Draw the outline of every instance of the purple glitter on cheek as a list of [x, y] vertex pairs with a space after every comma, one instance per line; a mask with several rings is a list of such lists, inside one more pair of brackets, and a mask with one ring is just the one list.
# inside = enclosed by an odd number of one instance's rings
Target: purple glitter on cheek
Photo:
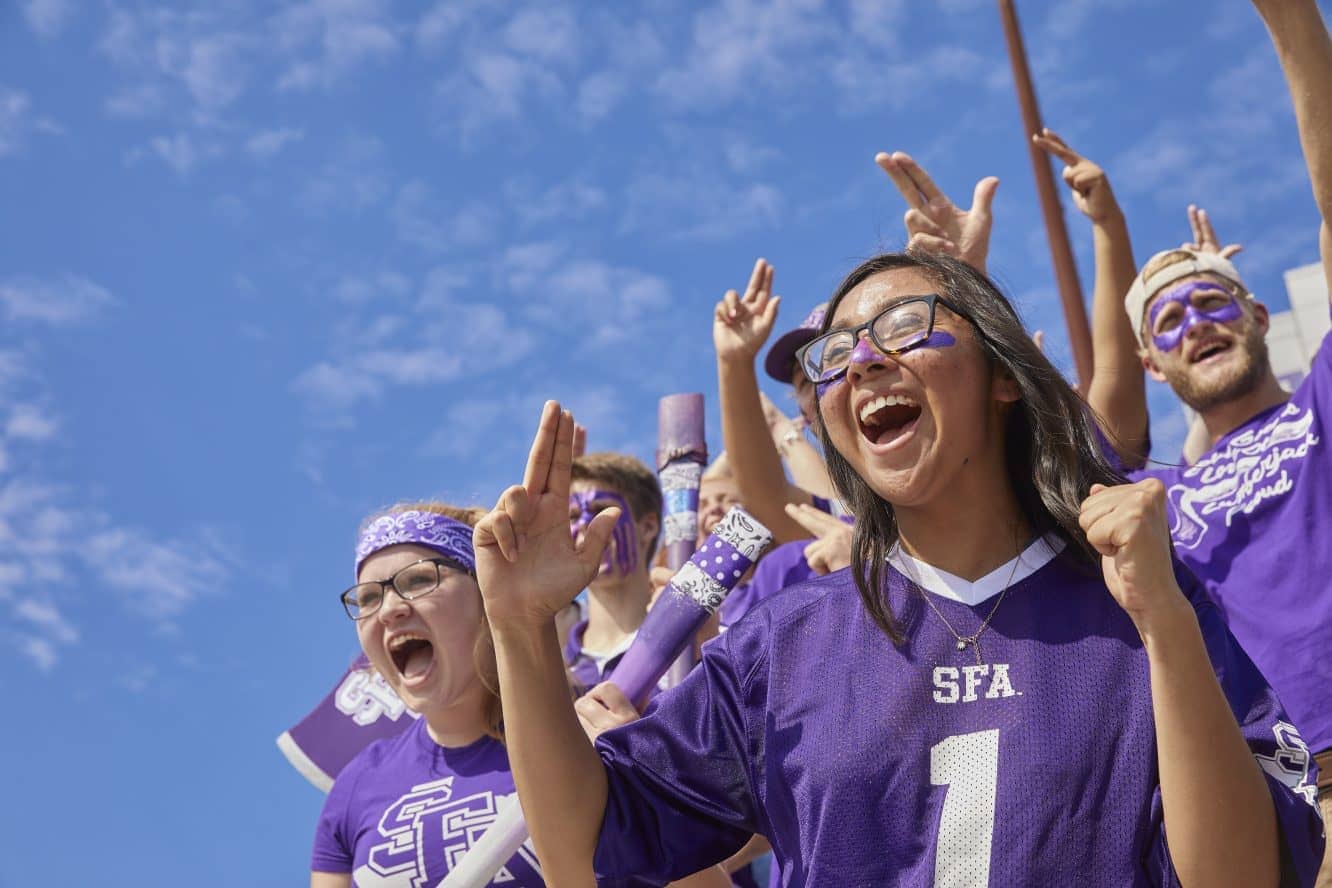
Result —
[[954, 346], [956, 344], [956, 340], [952, 335], [945, 331], [939, 330], [934, 330], [926, 339], [922, 341], [915, 347], [928, 348], [942, 348]]

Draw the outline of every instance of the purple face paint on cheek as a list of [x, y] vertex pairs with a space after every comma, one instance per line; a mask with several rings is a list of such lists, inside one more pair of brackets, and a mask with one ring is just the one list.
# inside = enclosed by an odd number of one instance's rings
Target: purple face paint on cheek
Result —
[[832, 380], [825, 382], [816, 384], [816, 399], [821, 400], [830, 392], [845, 382], [845, 374]]
[[926, 339], [922, 341], [915, 347], [926, 348], [942, 348], [951, 347], [956, 344], [956, 340], [952, 335], [945, 331], [939, 330], [934, 330]]
[[622, 510], [612, 531], [611, 543], [604, 552], [602, 562], [603, 570], [612, 571], [625, 577], [636, 568], [638, 563], [638, 543], [636, 527], [627, 501], [616, 492], [605, 490], [589, 490], [570, 493], [571, 511], [577, 510], [577, 515], [571, 521], [571, 532], [575, 538], [590, 525], [593, 518], [608, 504], [616, 505]]

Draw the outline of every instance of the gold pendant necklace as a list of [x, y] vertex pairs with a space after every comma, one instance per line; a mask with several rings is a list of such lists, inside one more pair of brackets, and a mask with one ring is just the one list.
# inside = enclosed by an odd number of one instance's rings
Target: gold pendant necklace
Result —
[[980, 638], [987, 629], [1002, 603], [1012, 583], [1023, 554], [1024, 550], [1014, 558], [1014, 564], [1007, 582], [991, 610], [975, 633], [964, 636], [957, 631], [943, 613], [932, 601], [926, 591], [913, 581], [912, 584], [917, 590], [926, 604], [939, 618], [956, 640], [956, 649], [960, 652], [965, 650], [969, 644], [975, 652], [977, 666], [984, 665], [980, 645]]

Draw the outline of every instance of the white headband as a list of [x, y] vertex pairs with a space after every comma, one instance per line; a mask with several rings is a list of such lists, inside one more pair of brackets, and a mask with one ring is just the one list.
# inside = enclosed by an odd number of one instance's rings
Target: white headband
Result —
[[[1185, 277], [1204, 272], [1214, 273], [1236, 284], [1243, 290], [1248, 291], [1234, 265], [1228, 260], [1215, 253], [1181, 249], [1164, 252], [1184, 252], [1189, 254], [1190, 258], [1178, 260], [1168, 265], [1144, 281], [1142, 274], [1138, 275], [1125, 298], [1125, 309], [1132, 323], [1134, 336], [1140, 347], [1145, 348], [1142, 332], [1144, 316], [1149, 299], [1163, 287]], [[1151, 265], [1156, 256], [1146, 264]]]

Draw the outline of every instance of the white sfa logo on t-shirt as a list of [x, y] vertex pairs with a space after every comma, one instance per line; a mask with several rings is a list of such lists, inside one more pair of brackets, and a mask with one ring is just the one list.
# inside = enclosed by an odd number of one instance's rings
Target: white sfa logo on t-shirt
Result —
[[1009, 663], [967, 665], [960, 668], [941, 666], [933, 669], [933, 700], [938, 703], [970, 703], [982, 698], [989, 700], [1018, 696], [1022, 693], [1014, 689], [1009, 677]]
[[1183, 479], [1192, 484], [1177, 483], [1170, 486], [1167, 494], [1177, 513], [1170, 534], [1179, 548], [1192, 550], [1200, 544], [1216, 514], [1221, 512], [1224, 525], [1229, 528], [1235, 515], [1252, 513], [1264, 501], [1282, 496], [1294, 487], [1285, 463], [1294, 460], [1302, 460], [1321, 439], [1311, 431], [1314, 417], [1312, 409], [1289, 404], [1261, 428], [1246, 431], [1230, 440], [1223, 449], [1204, 457], [1183, 473]]
[[[454, 800], [452, 785], [455, 778], [451, 776], [415, 786], [391, 805], [378, 822], [378, 833], [388, 840], [371, 848], [366, 863], [353, 872], [353, 884], [359, 888], [419, 888], [426, 885], [436, 885], [492, 824], [500, 811], [516, 801], [516, 793], [496, 795], [486, 790]], [[539, 873], [540, 869], [529, 839], [516, 854]], [[499, 870], [492, 880], [496, 885], [514, 881], [515, 877], [506, 867]]]

